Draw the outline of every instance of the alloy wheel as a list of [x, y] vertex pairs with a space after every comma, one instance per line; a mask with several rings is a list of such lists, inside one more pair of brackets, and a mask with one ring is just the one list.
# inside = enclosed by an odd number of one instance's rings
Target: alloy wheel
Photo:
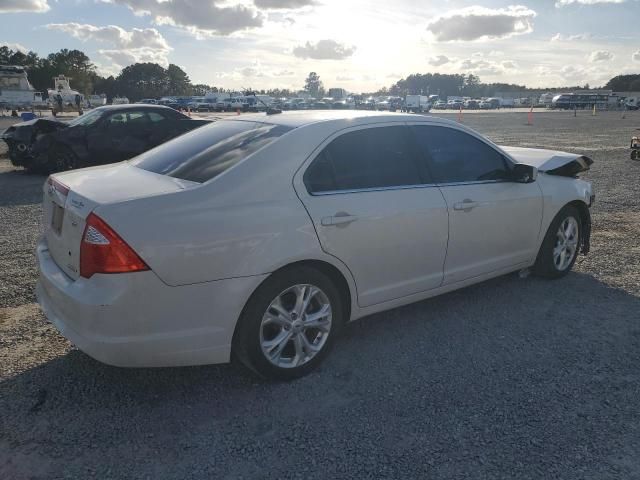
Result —
[[578, 220], [571, 216], [564, 219], [559, 226], [556, 236], [556, 242], [553, 252], [553, 256], [555, 268], [559, 271], [564, 271], [570, 266], [576, 255], [578, 250], [579, 230]]
[[299, 367], [307, 363], [321, 351], [329, 337], [332, 324], [332, 309], [328, 296], [318, 287], [308, 284], [298, 284], [287, 289], [278, 295], [270, 304], [263, 316], [260, 327], [260, 345], [265, 358], [274, 365], [281, 368], [292, 368]]

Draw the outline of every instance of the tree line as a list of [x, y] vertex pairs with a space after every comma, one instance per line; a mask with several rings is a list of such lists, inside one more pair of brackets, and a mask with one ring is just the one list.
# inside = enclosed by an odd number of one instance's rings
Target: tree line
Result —
[[[56, 53], [43, 57], [32, 51], [25, 53], [13, 50], [6, 46], [0, 46], [0, 65], [19, 65], [27, 68], [29, 80], [37, 91], [45, 92], [53, 86], [53, 77], [62, 74], [72, 78], [72, 87], [86, 95], [95, 93], [106, 94], [109, 100], [116, 96], [125, 96], [132, 101], [150, 97], [204, 95], [207, 91], [220, 92], [225, 90], [205, 84], [193, 84], [187, 74], [177, 65], [169, 64], [167, 68], [155, 63], [136, 63], [126, 67], [116, 76], [103, 77], [97, 73], [97, 68], [83, 51], [63, 49]], [[438, 95], [442, 97], [453, 96], [487, 97], [495, 94], [495, 92], [526, 91], [531, 89], [521, 85], [502, 83], [482, 83], [478, 76], [471, 74], [462, 74], [416, 73], [400, 80], [390, 86], [364, 95], [385, 95], [404, 96], [409, 94]], [[619, 91], [640, 91], [640, 75], [620, 75], [611, 79], [603, 88]], [[319, 75], [312, 71], [305, 80], [303, 90], [318, 98], [324, 96], [326, 92]], [[269, 89], [255, 92], [278, 97], [288, 97], [297, 93], [288, 89]], [[551, 91], [571, 90], [589, 87], [583, 86], [544, 89]]]
[[56, 53], [52, 53], [43, 58], [31, 51], [27, 53], [12, 50], [6, 46], [0, 46], [0, 65], [15, 65], [27, 67], [29, 82], [37, 91], [44, 92], [53, 87], [53, 77], [62, 74], [72, 78], [71, 84], [72, 88], [86, 95], [96, 93], [100, 94], [105, 93], [110, 101], [114, 96], [127, 96], [132, 102], [147, 97], [194, 95], [204, 95], [208, 90], [218, 91], [213, 87], [202, 84], [193, 84], [186, 73], [178, 65], [171, 64], [166, 68], [154, 63], [137, 63], [126, 67], [116, 76], [103, 77], [97, 73], [96, 67], [83, 51], [63, 49]]

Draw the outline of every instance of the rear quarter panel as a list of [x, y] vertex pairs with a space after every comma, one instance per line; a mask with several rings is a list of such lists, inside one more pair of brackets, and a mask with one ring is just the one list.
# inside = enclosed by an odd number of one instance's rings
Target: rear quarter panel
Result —
[[124, 238], [165, 283], [174, 286], [271, 273], [284, 265], [303, 260], [322, 260], [335, 266], [345, 275], [352, 288], [353, 283], [347, 268], [337, 260], [322, 251], [313, 225], [292, 184], [294, 174], [317, 144], [318, 131], [300, 132], [295, 131], [287, 134], [278, 141], [263, 149], [210, 182], [191, 190], [98, 207], [96, 212]]

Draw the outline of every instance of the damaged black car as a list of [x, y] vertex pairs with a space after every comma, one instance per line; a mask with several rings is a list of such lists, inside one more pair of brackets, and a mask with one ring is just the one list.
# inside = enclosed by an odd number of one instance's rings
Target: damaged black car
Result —
[[31, 172], [47, 174], [53, 172], [117, 162], [129, 159], [186, 132], [208, 123], [210, 121], [193, 119], [179, 112], [164, 106], [135, 104], [99, 107], [68, 122], [47, 118], [41, 118], [17, 124], [8, 128], [0, 137], [8, 144], [9, 157], [13, 165], [23, 167]]

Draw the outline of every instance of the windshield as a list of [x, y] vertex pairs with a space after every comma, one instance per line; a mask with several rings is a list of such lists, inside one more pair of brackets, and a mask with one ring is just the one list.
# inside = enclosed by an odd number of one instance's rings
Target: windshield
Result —
[[96, 122], [102, 115], [103, 111], [97, 109], [87, 113], [79, 116], [73, 120], [69, 121], [68, 124], [72, 126], [81, 125], [87, 126], [92, 124]]
[[202, 183], [214, 178], [292, 129], [285, 126], [243, 121], [219, 121], [208, 126], [202, 127], [147, 152], [133, 159], [131, 163], [139, 168], [180, 179]]

